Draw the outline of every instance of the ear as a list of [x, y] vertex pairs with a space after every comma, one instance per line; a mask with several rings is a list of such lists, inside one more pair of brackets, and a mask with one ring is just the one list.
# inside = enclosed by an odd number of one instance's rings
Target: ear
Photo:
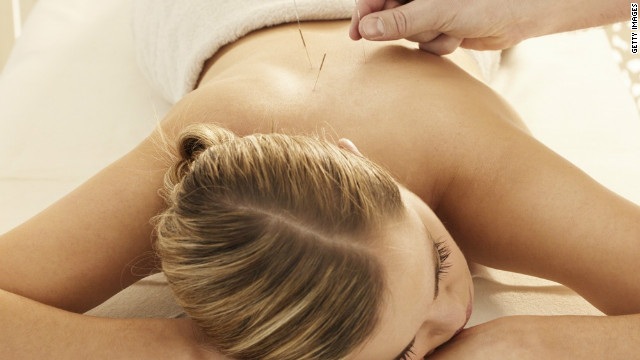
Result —
[[363, 157], [364, 157], [350, 139], [342, 138], [338, 140], [338, 144], [339, 148], [346, 150], [358, 156]]

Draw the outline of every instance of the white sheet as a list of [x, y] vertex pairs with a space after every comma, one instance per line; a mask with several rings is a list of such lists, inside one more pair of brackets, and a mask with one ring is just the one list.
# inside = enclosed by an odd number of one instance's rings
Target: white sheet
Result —
[[[170, 107], [146, 83], [135, 63], [129, 23], [130, 2], [126, 0], [91, 2], [76, 0], [39, 0], [0, 79], [0, 233], [25, 220], [79, 184], [95, 172], [127, 151], [144, 137]], [[612, 58], [602, 29], [595, 29], [531, 40], [508, 52], [493, 86], [508, 99], [522, 115], [534, 134], [546, 144], [584, 169], [595, 178], [623, 196], [640, 204], [640, 119], [632, 99]], [[515, 314], [600, 314], [597, 310], [565, 287], [540, 279], [483, 268], [476, 271], [476, 304], [470, 325], [504, 315]], [[91, 314], [110, 316], [176, 316], [181, 312], [171, 300], [161, 278], [156, 276], [131, 287]]]

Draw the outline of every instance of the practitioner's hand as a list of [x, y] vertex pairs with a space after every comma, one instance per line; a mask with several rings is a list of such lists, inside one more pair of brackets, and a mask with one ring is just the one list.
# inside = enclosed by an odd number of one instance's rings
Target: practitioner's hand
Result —
[[453, 52], [458, 46], [477, 50], [502, 49], [510, 47], [527, 38], [553, 33], [597, 26], [628, 19], [629, 5], [627, 0], [588, 1], [580, 0], [543, 0], [529, 1], [495, 0], [357, 0], [358, 5], [353, 14], [349, 36], [356, 41], [363, 37], [369, 40], [392, 40], [404, 38], [417, 42], [422, 50], [441, 55]]
[[489, 49], [501, 49], [514, 45], [527, 37], [522, 18], [518, 15], [524, 6], [510, 0], [415, 0], [410, 2], [398, 0], [358, 0], [358, 8], [353, 16], [350, 32], [350, 38], [357, 40], [363, 37], [369, 40], [391, 40], [403, 38], [417, 42], [422, 50], [441, 55], [451, 53], [459, 46], [480, 50]]

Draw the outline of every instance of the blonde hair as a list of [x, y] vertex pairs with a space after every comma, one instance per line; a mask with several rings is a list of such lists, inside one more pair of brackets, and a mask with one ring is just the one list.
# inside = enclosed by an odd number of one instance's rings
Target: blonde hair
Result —
[[366, 159], [339, 148], [331, 143], [310, 137], [278, 134], [256, 134], [240, 138], [229, 131], [210, 125], [200, 125], [187, 129], [180, 138], [178, 148], [181, 158], [166, 175], [164, 193], [168, 208], [156, 218], [157, 246], [162, 268], [179, 303], [204, 332], [217, 350], [238, 360], [341, 359], [361, 345], [377, 326], [385, 289], [384, 273], [381, 263], [372, 250], [378, 232], [387, 221], [400, 215], [404, 209], [398, 187], [389, 174]]

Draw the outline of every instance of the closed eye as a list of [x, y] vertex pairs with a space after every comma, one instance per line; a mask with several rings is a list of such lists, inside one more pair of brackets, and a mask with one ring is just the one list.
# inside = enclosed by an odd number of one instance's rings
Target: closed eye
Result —
[[439, 291], [439, 286], [440, 282], [444, 277], [447, 273], [451, 266], [450, 262], [447, 261], [451, 254], [451, 250], [446, 244], [445, 240], [434, 240], [434, 246], [436, 257], [437, 257], [435, 273], [435, 284], [434, 299], [438, 297]]

